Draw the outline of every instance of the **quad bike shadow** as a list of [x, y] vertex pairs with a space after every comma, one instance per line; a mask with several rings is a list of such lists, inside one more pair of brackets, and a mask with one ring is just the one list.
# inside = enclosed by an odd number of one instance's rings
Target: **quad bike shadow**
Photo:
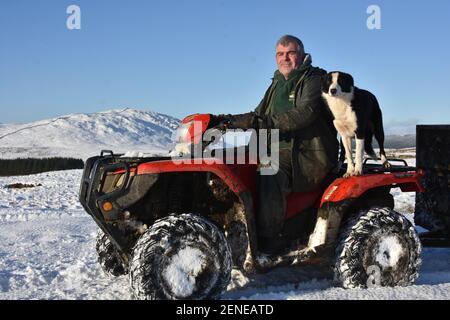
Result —
[[[424, 192], [421, 182], [423, 172], [407, 165], [404, 161], [387, 169], [380, 165], [365, 163], [364, 175], [345, 179], [341, 178], [345, 168], [327, 178], [324, 186], [312, 192], [289, 194], [282, 237], [286, 240], [286, 247], [270, 256], [259, 251], [255, 223], [259, 204], [257, 182], [259, 162], [249, 161], [243, 164], [191, 156], [175, 159], [171, 157], [125, 157], [103, 150], [101, 155], [87, 159], [80, 187], [80, 202], [100, 228], [96, 246], [100, 264], [105, 272], [114, 276], [128, 274], [134, 297], [140, 299], [211, 299], [219, 297], [230, 285], [232, 270], [238, 270], [248, 279], [260, 279], [271, 270], [294, 266], [305, 269], [305, 279], [320, 273], [327, 277], [331, 275], [336, 283], [345, 288], [362, 288], [373, 285], [386, 286], [404, 286], [412, 284], [417, 277], [421, 259], [421, 243], [413, 226], [405, 217], [394, 211], [394, 200], [389, 190], [399, 187], [404, 192]], [[210, 115], [191, 115], [182, 121], [177, 139], [183, 150], [204, 149], [201, 136], [209, 127]], [[194, 133], [194, 123], [200, 123], [200, 136]], [[297, 281], [303, 281], [300, 272]]]
[[263, 273], [251, 273], [253, 274], [244, 273], [237, 269], [233, 269], [231, 280], [226, 290], [220, 298], [227, 299], [239, 299], [242, 297], [248, 297], [257, 294], [270, 294], [274, 292], [305, 291], [323, 290], [333, 287], [333, 270], [328, 266], [307, 265], [301, 266], [278, 267], [267, 272]]

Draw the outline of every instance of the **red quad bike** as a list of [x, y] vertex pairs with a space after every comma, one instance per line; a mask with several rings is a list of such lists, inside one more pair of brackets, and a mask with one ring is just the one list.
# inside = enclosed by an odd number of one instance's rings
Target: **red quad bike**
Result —
[[[106, 273], [116, 276], [128, 273], [133, 294], [136, 299], [216, 299], [226, 288], [231, 278], [231, 269], [236, 268], [247, 274], [267, 271], [277, 266], [304, 265], [331, 266], [336, 282], [345, 288], [362, 288], [374, 284], [382, 286], [408, 286], [416, 280], [421, 260], [421, 243], [413, 225], [402, 215], [394, 211], [394, 200], [389, 190], [398, 187], [404, 192], [424, 192], [420, 181], [424, 171], [408, 166], [404, 160], [390, 160], [392, 167], [387, 170], [380, 165], [364, 163], [364, 175], [345, 179], [341, 178], [346, 169], [327, 178], [328, 185], [313, 192], [289, 194], [283, 234], [287, 250], [269, 256], [258, 251], [257, 233], [255, 222], [258, 212], [257, 180], [259, 165], [253, 163], [241, 164], [213, 163], [204, 157], [188, 163], [182, 159], [167, 157], [126, 157], [102, 150], [101, 155], [87, 159], [81, 183], [80, 200], [85, 209], [100, 227], [96, 247], [100, 265]], [[193, 134], [193, 121], [201, 121], [201, 134], [209, 128], [210, 114], [197, 114], [184, 119], [178, 131], [178, 141], [186, 147], [205, 146], [200, 136]], [[401, 161], [402, 165], [395, 165], [395, 161]]]

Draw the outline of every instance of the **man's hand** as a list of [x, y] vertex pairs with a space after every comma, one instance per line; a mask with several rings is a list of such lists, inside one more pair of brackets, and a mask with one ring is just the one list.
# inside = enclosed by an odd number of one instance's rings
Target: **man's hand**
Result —
[[255, 128], [256, 130], [256, 125], [255, 121], [256, 119], [256, 115], [253, 111], [249, 113], [234, 115], [233, 115], [231, 120], [230, 123], [229, 128], [238, 129], [248, 129]]
[[248, 112], [250, 113], [232, 115], [230, 114], [226, 115], [224, 114], [214, 115], [210, 115], [211, 119], [210, 120], [209, 128], [216, 128], [221, 130], [232, 129], [269, 129], [273, 128], [273, 124], [269, 117], [263, 117], [259, 116], [254, 112]]
[[210, 114], [210, 121], [208, 127], [209, 128], [216, 128], [220, 130], [224, 130], [227, 128], [231, 121], [231, 118], [234, 117], [230, 114], [227, 115], [223, 114], [216, 115]]

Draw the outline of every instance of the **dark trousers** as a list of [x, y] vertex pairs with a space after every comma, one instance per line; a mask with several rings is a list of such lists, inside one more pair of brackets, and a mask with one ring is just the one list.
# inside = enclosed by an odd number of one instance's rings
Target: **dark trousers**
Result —
[[291, 152], [289, 149], [281, 149], [279, 155], [279, 169], [277, 174], [273, 175], [259, 175], [259, 211], [256, 217], [257, 233], [260, 238], [274, 238], [278, 237], [283, 229], [287, 204], [287, 197], [292, 189], [292, 175]]

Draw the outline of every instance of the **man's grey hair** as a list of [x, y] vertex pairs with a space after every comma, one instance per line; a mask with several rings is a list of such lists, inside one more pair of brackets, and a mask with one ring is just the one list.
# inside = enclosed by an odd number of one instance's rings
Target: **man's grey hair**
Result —
[[304, 47], [302, 41], [298, 38], [294, 36], [290, 35], [284, 35], [277, 41], [276, 46], [281, 45], [285, 47], [289, 45], [289, 43], [293, 43], [297, 45], [297, 48], [301, 55], [305, 55], [305, 52]]

